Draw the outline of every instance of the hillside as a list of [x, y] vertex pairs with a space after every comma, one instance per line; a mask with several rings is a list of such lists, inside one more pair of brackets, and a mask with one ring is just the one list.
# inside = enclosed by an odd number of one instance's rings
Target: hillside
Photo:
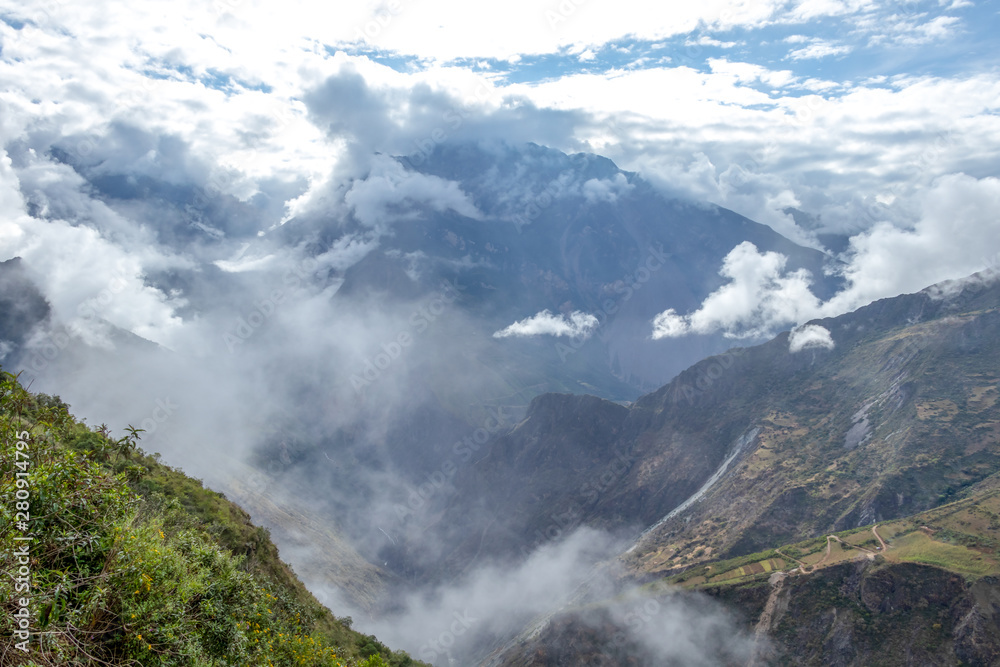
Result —
[[[719, 555], [743, 555], [786, 541], [913, 514], [943, 504], [1000, 470], [1000, 283], [973, 278], [964, 285], [943, 286], [879, 302], [838, 318], [815, 322], [831, 332], [837, 348], [788, 352], [788, 334], [744, 353], [708, 390], [687, 401], [683, 391], [716, 362], [710, 359], [692, 368], [654, 396], [681, 407], [659, 412], [676, 433], [680, 424], [711, 423], [717, 435], [706, 440], [719, 466], [723, 455], [734, 456], [729, 468], [696, 502], [664, 519], [648, 532], [629, 556], [634, 567], [645, 572], [665, 571]], [[611, 507], [636, 492], [623, 487]], [[734, 445], [742, 434], [750, 441], [736, 455]]]
[[765, 344], [706, 359], [627, 408], [594, 398], [543, 395], [534, 401], [524, 421], [483, 448], [455, 477], [453, 492], [433, 507], [407, 517], [414, 527], [445, 525], [450, 531], [443, 539], [454, 545], [453, 562], [467, 562], [481, 543], [512, 555], [582, 524], [607, 529], [648, 528], [626, 559], [631, 568], [642, 573], [668, 572], [714, 558], [752, 553], [780, 543], [916, 513], [944, 503], [1000, 470], [1000, 283], [977, 278], [875, 303], [850, 314], [811, 323], [829, 330], [835, 347], [790, 351], [787, 332]]
[[[964, 499], [916, 515], [830, 534], [731, 559], [706, 563], [669, 577], [648, 582], [629, 602], [632, 609], [664, 609], [671, 599], [701, 593], [726, 609], [755, 640], [745, 662], [719, 654], [719, 664], [780, 665], [995, 665], [1000, 658], [1000, 495], [994, 476]], [[613, 610], [624, 605], [620, 598], [578, 607], [558, 615], [491, 664], [522, 667], [581, 663], [597, 665], [629, 664], [625, 659], [643, 655], [641, 645], [612, 640], [626, 629]], [[653, 657], [639, 664], [672, 664]]]
[[390, 650], [373, 637], [350, 630], [350, 618], [336, 618], [307, 591], [289, 567], [281, 561], [267, 531], [252, 525], [248, 514], [221, 495], [142, 452], [137, 446], [141, 432], [130, 430], [124, 438], [111, 438], [106, 427], [92, 428], [72, 417], [59, 398], [26, 392], [11, 374], [0, 371], [0, 443], [3, 453], [2, 521], [3, 569], [20, 577], [5, 577], [0, 585], [4, 608], [1, 665], [309, 665], [333, 667], [419, 664], [403, 653]]
[[[1000, 385], [1000, 285], [992, 274], [980, 276], [881, 301], [841, 317], [811, 323], [829, 330], [835, 345], [791, 351], [787, 333], [766, 344], [705, 360], [622, 412], [580, 402], [544, 431], [565, 434], [588, 418], [612, 424], [613, 439], [590, 427], [586, 438], [570, 443], [553, 436], [539, 439], [534, 414], [503, 438], [477, 463], [477, 475], [503, 479], [506, 462], [530, 456], [548, 470], [547, 508], [576, 507], [576, 524], [609, 527], [628, 521], [649, 526], [618, 561], [624, 568], [620, 586], [646, 582], [645, 595], [663, 606], [680, 588], [710, 595], [754, 641], [748, 655], [710, 658], [720, 664], [992, 664], [1000, 658], [1000, 624], [993, 605], [1000, 597]], [[588, 655], [597, 664], [614, 664], [629, 617], [614, 613], [621, 600], [596, 600], [593, 592], [575, 597], [560, 614], [542, 618], [490, 658], [489, 665], [551, 665]], [[515, 504], [497, 509], [516, 526], [545, 521], [545, 515], [516, 491], [507, 490]], [[576, 477], [568, 462], [573, 449], [601, 452], [606, 466]], [[572, 407], [573, 401], [539, 398], [536, 409], [554, 401]], [[566, 486], [557, 485], [557, 470], [565, 471]], [[609, 466], [615, 458], [631, 465]]]

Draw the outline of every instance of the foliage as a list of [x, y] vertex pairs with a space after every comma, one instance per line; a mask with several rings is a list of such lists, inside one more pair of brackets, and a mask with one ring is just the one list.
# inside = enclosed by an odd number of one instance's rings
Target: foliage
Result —
[[[266, 531], [252, 525], [247, 514], [221, 496], [138, 450], [139, 430], [130, 427], [123, 438], [113, 439], [105, 425], [93, 430], [71, 418], [67, 405], [56, 397], [28, 394], [12, 375], [0, 370], [0, 564], [5, 574], [19, 571], [15, 550], [28, 543], [31, 591], [16, 591], [14, 576], [0, 578], [0, 599], [2, 603], [0, 665], [135, 665], [380, 667], [416, 664], [406, 653], [393, 652], [372, 637], [351, 631], [317, 602], [278, 557]], [[32, 636], [26, 654], [17, 648], [15, 611], [26, 596], [30, 602]], [[30, 507], [29, 521], [15, 512]]]

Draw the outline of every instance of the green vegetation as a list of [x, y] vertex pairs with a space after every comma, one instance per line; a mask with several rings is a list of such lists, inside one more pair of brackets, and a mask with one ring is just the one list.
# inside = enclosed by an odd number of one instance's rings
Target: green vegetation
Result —
[[997, 570], [997, 563], [968, 548], [937, 541], [920, 531], [914, 531], [894, 542], [893, 558], [902, 562], [912, 562], [935, 566], [949, 571], [978, 577], [993, 573]]
[[823, 536], [732, 559], [703, 563], [667, 578], [665, 582], [689, 588], [705, 588], [713, 586], [738, 586], [764, 579], [775, 570], [791, 571], [799, 564], [788, 559], [803, 562], [810, 573], [855, 559], [869, 558], [892, 564], [912, 563], [931, 566], [973, 580], [986, 576], [1000, 576], [1000, 489], [991, 482], [969, 497], [913, 516], [879, 524], [877, 531], [888, 543], [885, 552], [870, 525], [830, 534], [836, 538], [830, 540], [830, 554], [826, 555], [827, 536]]
[[728, 575], [732, 574], [733, 578], [742, 577], [734, 571], [760, 563], [769, 563], [758, 568], [751, 568], [755, 571], [746, 573], [753, 576], [761, 573], [773, 571], [776, 564], [783, 564], [784, 560], [774, 549], [735, 558], [700, 565], [667, 579], [668, 583], [677, 584], [698, 585], [717, 578], [721, 575]]
[[[1, 665], [120, 665], [381, 667], [419, 664], [404, 653], [391, 651], [373, 637], [350, 630], [350, 619], [338, 620], [317, 602], [279, 558], [266, 530], [253, 526], [247, 514], [221, 496], [138, 449], [140, 431], [130, 428], [124, 438], [112, 439], [106, 427], [92, 429], [74, 419], [60, 399], [26, 392], [14, 376], [0, 370], [0, 554], [3, 646]], [[19, 614], [25, 614], [32, 635], [26, 645], [18, 634]], [[17, 573], [23, 567], [30, 571], [30, 590], [17, 580]]]

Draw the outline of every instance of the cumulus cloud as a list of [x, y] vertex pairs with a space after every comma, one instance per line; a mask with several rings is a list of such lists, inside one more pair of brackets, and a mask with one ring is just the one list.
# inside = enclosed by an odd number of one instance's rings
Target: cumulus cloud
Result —
[[786, 273], [787, 256], [771, 251], [761, 253], [751, 242], [742, 242], [725, 257], [719, 273], [731, 281], [707, 297], [698, 310], [687, 315], [678, 315], [672, 308], [659, 315], [653, 321], [653, 339], [676, 337], [692, 333], [705, 334], [721, 331], [730, 338], [749, 338], [765, 336], [784, 324], [813, 316], [819, 311], [820, 301], [810, 292], [811, 274], [803, 269]]
[[398, 161], [380, 156], [376, 161], [376, 166], [366, 178], [355, 181], [345, 195], [344, 200], [351, 208], [356, 218], [368, 227], [382, 227], [393, 222], [409, 219], [416, 215], [425, 207], [437, 212], [449, 210], [474, 219], [480, 219], [482, 215], [466, 193], [462, 191], [458, 183], [434, 176], [408, 171]]
[[[720, 331], [731, 337], [757, 337], [819, 317], [833, 317], [853, 310], [879, 299], [919, 291], [936, 283], [963, 278], [989, 266], [1000, 250], [1000, 179], [990, 177], [978, 179], [960, 173], [939, 178], [918, 198], [919, 218], [912, 226], [899, 226], [883, 221], [852, 237], [841, 271], [847, 286], [824, 303], [810, 291], [810, 277], [805, 271], [785, 272], [786, 257], [776, 252], [759, 253], [752, 244], [742, 243], [726, 256], [720, 273], [730, 281], [708, 297], [696, 311], [683, 315], [670, 308], [652, 321], [654, 340]], [[816, 340], [814, 331], [805, 340]]]
[[560, 337], [564, 336], [587, 339], [600, 322], [595, 316], [581, 311], [575, 311], [568, 315], [555, 315], [546, 309], [535, 315], [516, 322], [492, 335], [496, 338], [519, 337], [527, 337], [543, 335], [550, 335]]
[[792, 329], [789, 338], [789, 352], [795, 353], [805, 349], [816, 348], [820, 348], [830, 350], [835, 347], [831, 332], [823, 326], [809, 324]]
[[628, 192], [634, 188], [627, 180], [625, 176], [619, 173], [612, 179], [591, 179], [583, 183], [581, 190], [588, 203], [603, 202], [614, 203], [622, 195]]

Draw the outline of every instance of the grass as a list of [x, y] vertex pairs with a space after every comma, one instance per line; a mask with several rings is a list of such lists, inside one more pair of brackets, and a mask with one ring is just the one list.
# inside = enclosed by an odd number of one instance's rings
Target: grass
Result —
[[995, 560], [969, 548], [937, 541], [919, 530], [910, 533], [894, 541], [891, 552], [891, 560], [902, 562], [911, 562], [935, 566], [952, 572], [977, 577], [998, 573], [998, 564]]

